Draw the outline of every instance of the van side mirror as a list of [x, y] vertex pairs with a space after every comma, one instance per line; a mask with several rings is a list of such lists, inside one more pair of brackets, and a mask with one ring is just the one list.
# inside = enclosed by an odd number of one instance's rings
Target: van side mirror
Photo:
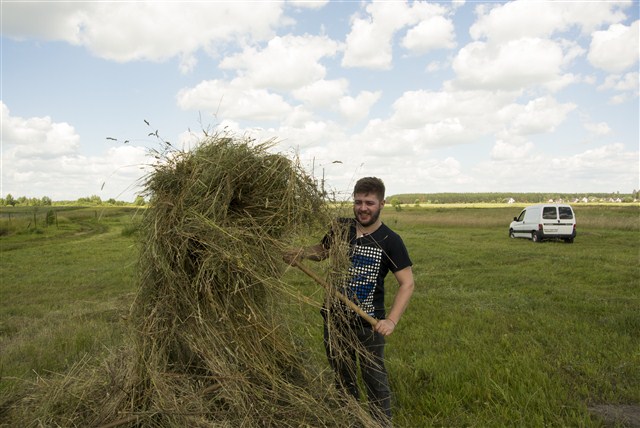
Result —
[[517, 217], [515, 217], [514, 216], [513, 221], [517, 221]]

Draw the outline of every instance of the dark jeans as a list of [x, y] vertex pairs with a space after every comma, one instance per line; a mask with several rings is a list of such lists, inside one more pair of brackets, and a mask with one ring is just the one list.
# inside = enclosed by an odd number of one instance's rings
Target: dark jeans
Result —
[[362, 376], [372, 414], [383, 422], [388, 422], [391, 418], [391, 403], [389, 383], [384, 361], [384, 336], [374, 331], [370, 325], [360, 320], [347, 324], [341, 321], [329, 323], [325, 316], [324, 331], [324, 343], [328, 360], [336, 375], [336, 384], [338, 388], [344, 390], [357, 399], [360, 399], [357, 376], [357, 365], [359, 361]]

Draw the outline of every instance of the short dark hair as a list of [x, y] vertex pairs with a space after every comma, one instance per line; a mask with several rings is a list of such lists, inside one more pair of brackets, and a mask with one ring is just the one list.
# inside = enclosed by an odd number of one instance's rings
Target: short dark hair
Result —
[[366, 194], [373, 193], [378, 197], [380, 201], [383, 201], [385, 197], [385, 186], [382, 180], [376, 177], [363, 177], [357, 181], [354, 187], [353, 195], [360, 194]]

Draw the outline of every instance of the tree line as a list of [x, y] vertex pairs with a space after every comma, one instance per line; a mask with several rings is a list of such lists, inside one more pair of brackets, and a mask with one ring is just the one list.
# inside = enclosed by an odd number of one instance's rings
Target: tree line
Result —
[[569, 203], [576, 201], [600, 202], [604, 202], [612, 200], [622, 202], [632, 202], [640, 200], [640, 190], [633, 190], [633, 192], [628, 194], [621, 194], [620, 192], [604, 193], [560, 193], [556, 192], [542, 193], [524, 193], [502, 192], [470, 193], [423, 193], [401, 194], [391, 196], [387, 199], [396, 203], [405, 204], [439, 204], [462, 203], [507, 203], [511, 202], [524, 203], [542, 203], [550, 201], [562, 201]]
[[113, 198], [103, 201], [99, 196], [95, 195], [79, 198], [75, 201], [53, 201], [49, 196], [44, 196], [41, 198], [29, 197], [21, 196], [16, 198], [9, 193], [4, 198], [0, 197], [0, 206], [34, 206], [32, 207], [59, 205], [82, 205], [97, 206], [101, 205], [120, 206], [126, 206], [131, 205], [140, 206], [145, 205], [146, 202], [142, 196], [137, 196], [133, 203], [129, 202], [119, 201]]
[[[633, 190], [633, 193], [623, 194], [619, 192], [605, 193], [559, 193], [555, 192], [543, 193], [514, 193], [502, 192], [468, 193], [421, 193], [401, 194], [390, 196], [388, 200], [396, 204], [440, 204], [463, 203], [507, 203], [511, 201], [519, 203], [541, 203], [551, 201], [562, 201], [570, 203], [575, 201], [602, 202], [613, 201], [626, 203], [640, 200], [640, 190]], [[147, 203], [142, 196], [138, 195], [133, 202], [118, 201], [113, 198], [104, 201], [97, 195], [79, 198], [75, 201], [53, 201], [48, 195], [40, 198], [21, 196], [17, 198], [8, 193], [4, 198], [0, 197], [0, 206], [35, 206], [69, 205], [98, 206], [102, 205], [117, 206], [142, 206]]]

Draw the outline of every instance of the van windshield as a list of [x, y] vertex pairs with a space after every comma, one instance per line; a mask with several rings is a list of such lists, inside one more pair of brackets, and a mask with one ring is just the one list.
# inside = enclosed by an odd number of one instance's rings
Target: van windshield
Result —
[[559, 207], [559, 215], [560, 219], [573, 219], [573, 212], [571, 208], [569, 207]]

